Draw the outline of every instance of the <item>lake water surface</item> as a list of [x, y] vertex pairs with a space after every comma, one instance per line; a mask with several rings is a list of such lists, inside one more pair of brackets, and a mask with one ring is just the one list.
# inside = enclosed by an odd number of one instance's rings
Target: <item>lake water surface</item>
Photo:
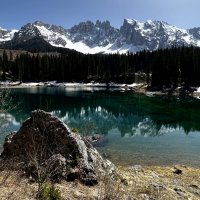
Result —
[[[102, 153], [106, 153], [115, 164], [128, 165], [133, 165], [137, 164], [146, 165], [171, 165], [180, 164], [194, 166], [200, 166], [200, 101], [189, 97], [178, 98], [176, 97], [149, 97], [131, 92], [109, 91], [82, 91], [70, 90], [60, 87], [56, 88], [40, 87], [36, 88], [20, 88], [12, 89], [13, 102], [20, 105], [16, 109], [10, 112], [7, 116], [8, 121], [2, 129], [7, 132], [15, 130], [18, 130], [22, 121], [29, 117], [32, 110], [39, 109], [43, 109], [57, 116], [67, 124], [70, 128], [74, 128], [79, 131], [81, 135], [101, 134], [105, 135], [105, 139], [97, 148]], [[2, 146], [5, 135], [5, 133], [0, 136], [0, 141]]]

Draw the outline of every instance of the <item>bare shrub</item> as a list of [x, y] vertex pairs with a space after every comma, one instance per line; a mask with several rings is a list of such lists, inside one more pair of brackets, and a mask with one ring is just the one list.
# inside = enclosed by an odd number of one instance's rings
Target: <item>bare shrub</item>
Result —
[[[65, 164], [66, 160], [62, 155], [58, 154], [54, 154], [54, 152], [49, 152], [49, 149], [47, 145], [45, 134], [46, 129], [44, 126], [43, 129], [37, 130], [33, 130], [31, 134], [31, 139], [30, 144], [28, 149], [25, 149], [26, 154], [25, 157], [26, 158], [25, 163], [25, 171], [30, 180], [36, 182], [37, 184], [37, 191], [36, 198], [40, 199], [44, 199], [44, 197], [41, 198], [44, 192], [48, 192], [46, 191], [52, 192], [52, 191], [56, 193], [56, 190], [54, 190], [53, 182], [59, 182], [60, 178], [60, 174], [65, 170]], [[47, 182], [51, 182], [51, 187], [47, 186]], [[39, 131], [39, 135], [35, 133]], [[49, 157], [49, 154], [53, 155]]]
[[114, 178], [112, 177], [108, 174], [99, 174], [99, 182], [97, 196], [97, 200], [121, 200], [128, 199], [127, 189], [126, 182], [122, 181], [120, 177], [116, 177]]

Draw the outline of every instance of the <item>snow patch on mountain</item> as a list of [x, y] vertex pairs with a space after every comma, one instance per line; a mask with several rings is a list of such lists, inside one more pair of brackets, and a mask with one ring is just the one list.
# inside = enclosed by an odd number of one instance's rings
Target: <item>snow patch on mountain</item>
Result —
[[9, 41], [13, 39], [15, 33], [19, 31], [14, 29], [12, 30], [8, 30], [0, 27], [0, 42], [4, 42]]
[[1, 27], [0, 26], [0, 30], [5, 31], [7, 31], [7, 29], [5, 29]]

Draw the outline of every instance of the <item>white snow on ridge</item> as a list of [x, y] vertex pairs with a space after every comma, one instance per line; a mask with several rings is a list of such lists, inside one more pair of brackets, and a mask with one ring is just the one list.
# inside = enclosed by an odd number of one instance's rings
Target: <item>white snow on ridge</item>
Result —
[[15, 29], [14, 29], [10, 31], [9, 31], [5, 29], [0, 28], [0, 30], [8, 32], [4, 35], [2, 35], [1, 39], [0, 37], [0, 42], [10, 41], [14, 36], [15, 33], [19, 31]]
[[7, 29], [5, 29], [1, 27], [0, 26], [0, 30], [5, 31], [7, 31]]
[[[136, 46], [132, 44], [128, 44], [124, 43], [121, 47], [117, 46], [115, 42], [113, 43], [109, 43], [108, 45], [104, 46], [100, 46], [97, 44], [90, 47], [91, 46], [86, 45], [84, 41], [74, 42], [70, 39], [70, 35], [68, 34], [63, 35], [63, 34], [49, 30], [44, 26], [38, 25], [33, 25], [39, 30], [41, 34], [47, 42], [48, 42], [53, 46], [67, 48], [75, 50], [85, 54], [89, 54], [104, 53], [108, 54], [111, 53], [121, 53], [119, 54], [130, 52], [135, 52], [140, 51], [145, 49], [149, 50], [147, 49], [149, 48], [144, 45], [140, 46]], [[143, 35], [150, 33], [151, 33], [151, 29], [145, 29], [144, 27], [144, 23], [135, 20], [127, 19], [126, 19], [128, 23], [133, 24], [137, 23], [137, 29], [141, 31]], [[67, 43], [65, 44], [67, 45], [57, 44], [56, 41], [58, 39], [60, 38]], [[150, 19], [147, 23], [153, 23]]]
[[[63, 35], [52, 31], [47, 29], [46, 27], [42, 26], [35, 25], [40, 32], [43, 37], [44, 35], [44, 39], [49, 42], [52, 46], [61, 47], [72, 49], [80, 52], [86, 54], [93, 54], [101, 52], [113, 52], [110, 50], [111, 51], [107, 50], [113, 45], [111, 44], [109, 44], [109, 45], [105, 47], [101, 47], [97, 46], [91, 47], [88, 46], [83, 42], [82, 41], [74, 43], [68, 38], [68, 35]], [[66, 45], [64, 46], [60, 44], [59, 45], [54, 42], [59, 38], [62, 38], [66, 43]]]
[[44, 26], [40, 26], [36, 25], [34, 26], [40, 31], [41, 35], [48, 39], [52, 39], [50, 38], [56, 35], [51, 31], [50, 31], [46, 28]]
[[[120, 29], [116, 29], [109, 24], [111, 23], [105, 24], [107, 27], [101, 26], [96, 27], [95, 23], [89, 22], [85, 23], [83, 22], [76, 26], [76, 28], [66, 29], [58, 26], [45, 24], [41, 22], [28, 23], [27, 25], [23, 26], [18, 35], [17, 35], [19, 39], [24, 37], [26, 41], [27, 40], [36, 36], [40, 36], [50, 44], [53, 46], [72, 49], [85, 54], [107, 53], [118, 53], [137, 52], [143, 50], [148, 50], [152, 51], [161, 48], [171, 47], [169, 46], [174, 45], [180, 46], [184, 44], [184, 45], [188, 46], [192, 45], [196, 46], [200, 46], [200, 39], [194, 37], [195, 34], [190, 34], [190, 31], [188, 30], [178, 28], [165, 22], [153, 20], [148, 20], [144, 22], [140, 22], [136, 20], [132, 19], [125, 19], [123, 24]], [[3, 42], [11, 40], [17, 30], [8, 31], [5, 29], [0, 28], [0, 32], [2, 29], [2, 33], [0, 37], [0, 42]]]
[[186, 41], [185, 42], [190, 44], [191, 43], [192, 43], [193, 38], [189, 35], [185, 36], [182, 38]]
[[12, 38], [17, 31], [18, 33], [18, 30], [16, 29], [12, 29], [10, 33], [10, 34]]
[[132, 19], [125, 19], [127, 22], [128, 23], [132, 25], [136, 24], [134, 23], [139, 21], [137, 21]]

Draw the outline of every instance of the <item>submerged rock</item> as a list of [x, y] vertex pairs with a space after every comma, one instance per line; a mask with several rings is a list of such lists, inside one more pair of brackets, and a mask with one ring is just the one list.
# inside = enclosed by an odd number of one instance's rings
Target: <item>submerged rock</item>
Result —
[[64, 178], [69, 181], [72, 181], [76, 179], [80, 180], [83, 184], [93, 185], [98, 182], [98, 173], [111, 174], [115, 173], [115, 166], [110, 161], [103, 159], [97, 151], [88, 141], [83, 139], [79, 134], [73, 132], [62, 122], [57, 118], [48, 113], [41, 110], [36, 110], [31, 113], [31, 117], [24, 122], [18, 132], [8, 135], [4, 144], [4, 149], [0, 157], [5, 161], [13, 160], [14, 165], [18, 165], [24, 169], [30, 175], [37, 178], [37, 172], [36, 165], [42, 166], [50, 175], [49, 179]]
[[93, 142], [94, 144], [99, 141], [103, 139], [103, 137], [104, 136], [100, 135], [97, 134], [97, 135], [86, 136], [83, 138], [92, 144]]
[[103, 146], [107, 144], [108, 143], [108, 139], [106, 138], [105, 137], [105, 136], [97, 134], [95, 135], [93, 135], [85, 136], [84, 139], [85, 140], [87, 141], [95, 147]]

